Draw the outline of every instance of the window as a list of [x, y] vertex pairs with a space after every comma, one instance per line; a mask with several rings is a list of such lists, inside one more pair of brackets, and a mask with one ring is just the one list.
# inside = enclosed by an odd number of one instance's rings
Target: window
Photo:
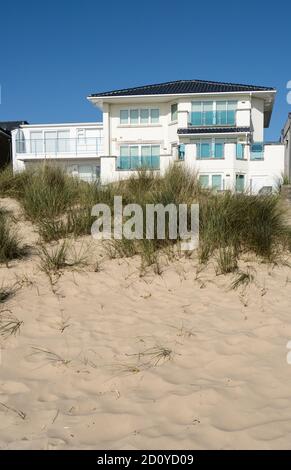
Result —
[[192, 110], [191, 115], [190, 124], [194, 126], [201, 126], [224, 125], [235, 125], [236, 115], [237, 101], [210, 101], [198, 102], [193, 101], [192, 104]]
[[120, 110], [120, 124], [128, 124], [129, 114], [128, 110]]
[[139, 122], [139, 110], [137, 109], [131, 109], [130, 112], [130, 124], [138, 124]]
[[222, 189], [221, 187], [222, 183], [222, 179], [221, 175], [212, 175], [212, 188], [216, 190], [220, 190]]
[[245, 187], [245, 175], [241, 174], [236, 174], [236, 191], [239, 192], [243, 192]]
[[222, 175], [220, 174], [214, 174], [210, 175], [202, 174], [200, 175], [199, 176], [199, 181], [203, 189], [204, 188], [209, 188], [211, 182], [211, 187], [215, 190], [221, 190], [222, 188]]
[[117, 165], [118, 169], [127, 170], [135, 170], [139, 168], [159, 169], [160, 163], [160, 145], [144, 145], [138, 146], [132, 145], [120, 146], [120, 154]]
[[149, 122], [149, 110], [147, 109], [141, 109], [140, 112], [140, 120], [141, 124], [148, 124]]
[[16, 153], [25, 153], [26, 151], [25, 139], [23, 131], [20, 129], [18, 129], [16, 136]]
[[159, 109], [151, 109], [150, 111], [151, 123], [159, 123]]
[[220, 139], [215, 139], [214, 142], [214, 158], [223, 158], [224, 156], [224, 141]]
[[251, 157], [250, 155], [251, 160], [264, 160], [264, 144], [260, 142], [256, 142], [251, 144]]
[[196, 155], [198, 159], [202, 159], [213, 158], [221, 159], [224, 158], [224, 149], [225, 141], [221, 139], [213, 139], [211, 140], [202, 140], [198, 142], [197, 141], [196, 147], [197, 151]]
[[131, 110], [126, 109], [120, 110], [120, 125], [137, 125], [154, 124], [159, 123], [159, 109], [155, 108], [151, 109], [146, 108], [144, 109], [129, 109]]
[[202, 187], [204, 188], [208, 188], [209, 186], [209, 175], [200, 175], [199, 177], [199, 181]]
[[176, 104], [172, 104], [171, 107], [171, 121], [177, 121], [177, 113], [178, 107], [177, 102]]
[[244, 144], [242, 144], [238, 142], [236, 145], [236, 159], [241, 160], [245, 159], [244, 158]]

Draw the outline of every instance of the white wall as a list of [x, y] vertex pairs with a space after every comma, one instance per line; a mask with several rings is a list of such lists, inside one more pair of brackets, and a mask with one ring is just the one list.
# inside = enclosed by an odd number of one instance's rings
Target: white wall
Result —
[[251, 105], [252, 105], [251, 116], [251, 122], [253, 133], [253, 141], [256, 142], [263, 142], [264, 140], [264, 99], [252, 98]]

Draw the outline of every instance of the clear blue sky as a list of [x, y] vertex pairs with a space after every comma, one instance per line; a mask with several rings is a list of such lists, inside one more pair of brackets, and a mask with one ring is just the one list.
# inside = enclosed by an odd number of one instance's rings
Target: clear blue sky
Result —
[[94, 0], [61, 1], [51, 0], [47, 2], [15, 0], [1, 4], [0, 42], [1, 46], [0, 81], [2, 88], [2, 98], [0, 108], [0, 120], [27, 120], [32, 123], [88, 121], [100, 120], [100, 114], [86, 99], [87, 94], [118, 88], [182, 79], [201, 79], [256, 84], [276, 87], [278, 92], [270, 128], [266, 133], [266, 139], [277, 139], [291, 107], [286, 100], [286, 84], [291, 78], [290, 36], [291, 22], [291, 1], [280, 1], [269, 3], [265, 1], [249, 0], [240, 3], [233, 1], [156, 0], [132, 1]]

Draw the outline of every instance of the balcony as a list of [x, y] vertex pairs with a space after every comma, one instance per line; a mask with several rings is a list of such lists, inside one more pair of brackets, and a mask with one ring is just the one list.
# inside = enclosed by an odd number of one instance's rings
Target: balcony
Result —
[[160, 156], [141, 156], [143, 157], [135, 156], [119, 156], [117, 160], [117, 170], [136, 170], [140, 169], [157, 170], [160, 168]]
[[195, 112], [188, 112], [188, 124], [191, 126], [201, 127], [206, 126], [204, 127], [217, 126], [236, 126], [236, 110], [229, 110], [225, 111], [217, 111]]
[[16, 153], [38, 158], [71, 157], [83, 155], [90, 156], [99, 156], [103, 150], [103, 137], [91, 138], [68, 138], [26, 139], [16, 140]]

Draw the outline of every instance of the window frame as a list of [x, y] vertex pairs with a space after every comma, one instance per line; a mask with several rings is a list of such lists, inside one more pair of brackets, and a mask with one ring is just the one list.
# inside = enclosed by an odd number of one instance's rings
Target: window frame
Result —
[[[153, 144], [124, 144], [119, 146], [119, 154], [116, 165], [116, 170], [121, 171], [136, 171], [140, 168], [142, 168], [141, 161], [142, 163], [142, 157], [147, 158], [145, 157], [150, 157], [151, 164], [154, 158], [158, 158], [158, 167], [150, 166], [149, 169], [152, 170], [160, 170], [160, 160], [161, 144], [151, 143]], [[129, 159], [129, 163], [128, 168], [120, 168], [120, 159], [121, 157]], [[150, 148], [150, 155], [142, 155], [142, 148]], [[138, 158], [138, 165], [133, 167], [132, 164], [132, 158]], [[123, 149], [127, 148], [127, 155], [121, 155]], [[130, 154], [134, 148], [138, 149], [136, 154]], [[156, 153], [158, 148], [158, 154]]]
[[[236, 116], [238, 100], [223, 99], [219, 100], [200, 100], [194, 101], [196, 100], [191, 101], [191, 118], [190, 122], [191, 126], [196, 127], [205, 127], [210, 126], [208, 127], [221, 126], [236, 126]], [[217, 109], [219, 104], [225, 103], [225, 110], [220, 110], [221, 113], [225, 112], [226, 119], [226, 123], [218, 122], [218, 111]], [[193, 113], [200, 113], [201, 118], [199, 124], [198, 122], [193, 124]], [[228, 117], [229, 113], [234, 111], [234, 122], [228, 122]], [[207, 116], [206, 113], [210, 113], [212, 116], [211, 123], [207, 123], [206, 120]], [[200, 105], [200, 111], [193, 111], [193, 105]], [[211, 103], [211, 110], [205, 110]], [[234, 109], [235, 110], [231, 109], [233, 104], [235, 104]], [[222, 120], [220, 117], [220, 121]]]
[[[211, 160], [209, 159], [218, 160], [224, 160], [225, 158], [225, 146], [227, 142], [227, 140], [218, 138], [203, 138], [205, 139], [201, 139], [193, 141], [192, 142], [196, 144], [196, 159], [199, 160]], [[208, 143], [210, 147], [210, 155], [208, 156], [202, 156], [201, 154], [202, 144], [204, 143]], [[222, 156], [216, 156], [216, 146], [221, 144], [223, 145], [222, 152]]]
[[[136, 108], [138, 107], [132, 107], [128, 108], [123, 108], [119, 110], [119, 126], [143, 126], [160, 125], [160, 108], [146, 107]], [[137, 120], [137, 122], [132, 122], [131, 113], [135, 112], [133, 111], [137, 111], [138, 115]], [[142, 122], [142, 112], [145, 112], [143, 111], [147, 111], [148, 116], [146, 122]], [[125, 122], [125, 119], [126, 118], [121, 118], [122, 113], [127, 113], [127, 119]], [[153, 111], [157, 112], [157, 116], [155, 117], [152, 115]], [[124, 122], [122, 122], [122, 119], [123, 119]]]
[[[175, 103], [171, 104], [171, 122], [176, 122], [178, 119], [178, 103]], [[175, 111], [173, 111], [173, 107], [175, 107]]]

